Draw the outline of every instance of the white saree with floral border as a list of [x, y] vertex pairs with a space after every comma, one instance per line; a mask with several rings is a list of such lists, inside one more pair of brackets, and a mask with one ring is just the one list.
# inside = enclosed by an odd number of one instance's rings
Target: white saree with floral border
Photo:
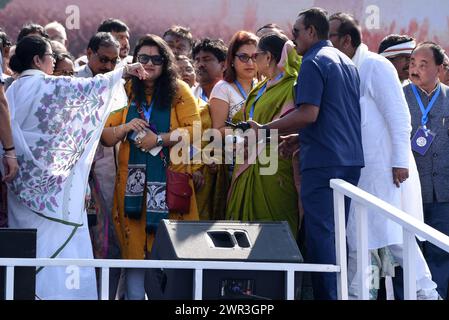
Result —
[[[10, 107], [12, 131], [20, 168], [18, 176], [8, 187], [8, 204], [9, 226], [13, 228], [28, 228], [37, 229], [37, 258], [93, 258], [85, 208], [85, 193], [89, 172], [104, 124], [113, 106], [126, 106], [126, 95], [123, 89], [122, 77], [123, 67], [112, 72], [87, 79], [49, 76], [38, 70], [25, 70], [7, 91], [6, 95]], [[95, 272], [94, 268], [67, 267], [53, 267], [37, 268], [36, 283], [36, 299], [97, 299], [97, 293]]]

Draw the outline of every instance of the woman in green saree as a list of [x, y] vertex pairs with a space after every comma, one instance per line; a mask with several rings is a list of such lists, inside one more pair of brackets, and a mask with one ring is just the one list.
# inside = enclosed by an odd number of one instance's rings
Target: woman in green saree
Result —
[[[260, 169], [267, 166], [260, 163], [258, 157], [255, 162], [236, 165], [233, 176], [230, 190], [228, 196], [228, 206], [226, 212], [226, 219], [248, 221], [287, 221], [291, 228], [293, 235], [297, 234], [299, 222], [299, 212], [298, 193], [295, 183], [292, 159], [285, 159], [278, 156], [278, 169], [274, 175], [260, 175]], [[294, 89], [301, 61], [295, 50], [293, 45], [286, 36], [279, 34], [268, 34], [260, 39], [256, 56], [256, 63], [260, 74], [267, 78], [257, 85], [250, 93], [242, 110], [234, 116], [233, 121], [245, 121], [251, 119], [261, 124], [265, 124], [286, 114], [294, 108]], [[267, 154], [271, 152], [279, 152], [276, 150], [266, 150]], [[270, 144], [266, 144], [266, 148], [270, 149]]]

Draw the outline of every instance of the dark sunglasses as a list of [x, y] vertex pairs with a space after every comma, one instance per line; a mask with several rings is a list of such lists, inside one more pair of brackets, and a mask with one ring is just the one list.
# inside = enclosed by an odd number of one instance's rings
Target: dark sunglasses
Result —
[[247, 54], [243, 53], [236, 53], [235, 55], [240, 61], [244, 63], [248, 63], [250, 59], [254, 62], [256, 62], [257, 57], [257, 53], [252, 54], [251, 56]]
[[142, 64], [147, 64], [151, 59], [152, 64], [155, 65], [162, 65], [164, 62], [164, 58], [160, 55], [153, 55], [141, 54], [137, 56], [137, 61], [141, 63]]
[[100, 56], [96, 51], [95, 54], [96, 55], [97, 55], [99, 61], [103, 64], [107, 64], [109, 61], [112, 65], [116, 65], [120, 62], [120, 58], [118, 57], [114, 59], [109, 59], [109, 58], [104, 56]]

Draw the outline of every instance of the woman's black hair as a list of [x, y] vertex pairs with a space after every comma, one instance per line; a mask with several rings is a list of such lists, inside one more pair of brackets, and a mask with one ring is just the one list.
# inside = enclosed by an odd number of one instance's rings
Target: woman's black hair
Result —
[[269, 33], [271, 34], [264, 35], [260, 40], [258, 46], [261, 51], [263, 51], [270, 52], [274, 57], [277, 64], [280, 61], [284, 44], [289, 40], [288, 37], [279, 33]]
[[[144, 46], [154, 46], [159, 49], [159, 53], [163, 58], [162, 72], [158, 79], [155, 82], [153, 95], [155, 99], [155, 107], [157, 106], [170, 109], [177, 90], [177, 79], [178, 77], [174, 54], [166, 42], [159, 36], [151, 34], [148, 34], [139, 39], [135, 48], [133, 58], [133, 62], [137, 62], [137, 55], [140, 49]], [[144, 103], [146, 99], [144, 82], [136, 77], [132, 77], [132, 87], [135, 97], [140, 103]]]
[[18, 73], [22, 72], [33, 67], [33, 59], [36, 55], [43, 59], [44, 55], [51, 46], [49, 40], [40, 36], [33, 35], [25, 37], [20, 41], [18, 43], [15, 50], [15, 53], [10, 59], [9, 65], [12, 70]]

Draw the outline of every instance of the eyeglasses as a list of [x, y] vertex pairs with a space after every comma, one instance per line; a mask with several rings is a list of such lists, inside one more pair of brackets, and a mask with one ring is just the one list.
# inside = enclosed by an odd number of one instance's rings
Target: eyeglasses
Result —
[[120, 58], [118, 57], [114, 59], [111, 59], [105, 56], [97, 54], [99, 53], [97, 52], [93, 53], [98, 57], [98, 59], [102, 64], [106, 64], [110, 62], [112, 65], [116, 65], [120, 62]]
[[235, 55], [240, 61], [244, 63], [248, 63], [250, 59], [254, 62], [256, 61], [257, 57], [256, 53], [249, 55], [245, 53], [236, 53]]
[[68, 70], [62, 70], [58, 71], [54, 71], [53, 74], [55, 76], [72, 76], [74, 75], [74, 71]]
[[56, 60], [56, 54], [54, 53], [44, 53], [43, 56], [51, 56], [53, 60]]
[[164, 61], [164, 58], [160, 55], [153, 55], [141, 54], [137, 56], [137, 61], [141, 63], [142, 64], [147, 64], [151, 59], [152, 64], [156, 66], [162, 65]]

